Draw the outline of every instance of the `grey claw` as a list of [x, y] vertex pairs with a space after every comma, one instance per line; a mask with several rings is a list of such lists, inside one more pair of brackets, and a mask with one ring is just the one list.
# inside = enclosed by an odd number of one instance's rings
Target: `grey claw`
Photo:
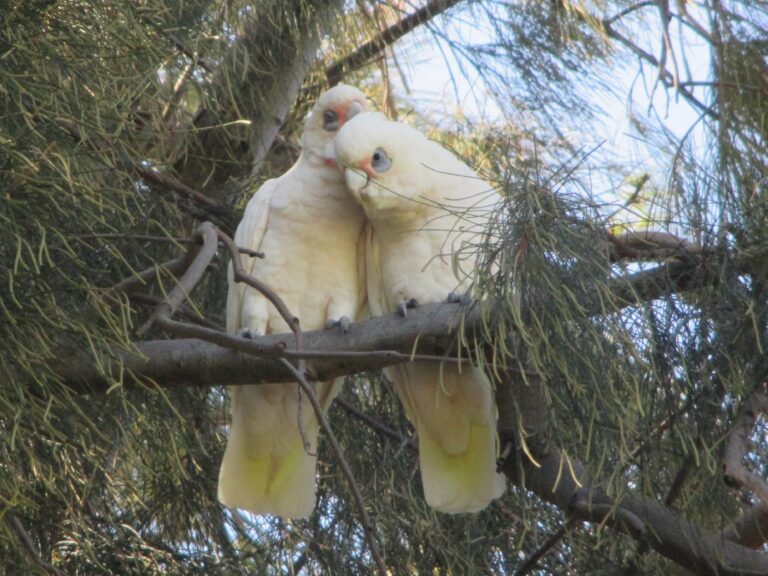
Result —
[[341, 316], [338, 320], [330, 319], [326, 321], [325, 325], [325, 329], [330, 329], [335, 327], [339, 327], [344, 335], [349, 331], [351, 324], [350, 319], [346, 316]]
[[447, 301], [448, 303], [457, 304], [468, 305], [472, 303], [473, 299], [468, 292], [461, 293], [453, 291], [448, 294]]
[[256, 339], [262, 335], [256, 330], [252, 330], [251, 328], [246, 328], [239, 331], [238, 335], [243, 338], [250, 339]]
[[398, 314], [404, 318], [407, 318], [407, 310], [416, 308], [421, 304], [414, 298], [412, 298], [407, 300], [403, 300], [398, 304], [397, 309]]

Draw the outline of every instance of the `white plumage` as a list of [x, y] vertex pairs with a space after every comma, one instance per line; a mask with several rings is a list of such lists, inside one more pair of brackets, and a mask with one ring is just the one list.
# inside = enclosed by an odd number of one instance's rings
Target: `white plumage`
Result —
[[[364, 218], [361, 208], [350, 199], [342, 176], [334, 162], [333, 140], [339, 128], [352, 116], [366, 108], [365, 96], [355, 88], [339, 84], [319, 98], [306, 122], [301, 141], [303, 151], [294, 166], [279, 178], [265, 182], [250, 200], [235, 235], [235, 244], [265, 253], [263, 260], [242, 256], [245, 270], [271, 287], [300, 319], [302, 328], [308, 330], [322, 328], [330, 320], [355, 319], [364, 303], [364, 267], [362, 261]], [[318, 422], [308, 401], [303, 399], [300, 430], [298, 386], [294, 384], [264, 384], [230, 387], [232, 421], [228, 442], [220, 471], [218, 491], [219, 499], [230, 507], [294, 518], [309, 516], [314, 508]], [[259, 334], [290, 332], [289, 328], [277, 311], [261, 294], [242, 283], [235, 284], [230, 264], [226, 319], [228, 332], [233, 334], [246, 330]], [[318, 383], [315, 390], [326, 409], [339, 390], [340, 381]]]
[[[366, 243], [368, 303], [373, 316], [406, 309], [411, 298], [421, 303], [444, 301], [449, 294], [463, 291], [476, 261], [471, 244], [480, 240], [489, 207], [497, 200], [494, 190], [454, 155], [410, 126], [390, 121], [379, 114], [367, 113], [356, 116], [339, 131], [335, 143], [337, 161], [344, 168], [347, 185], [369, 220]], [[388, 372], [418, 434], [422, 480], [427, 503], [439, 510], [451, 513], [479, 511], [505, 491], [504, 476], [496, 472], [496, 410], [491, 383], [479, 368], [468, 365], [414, 363], [395, 367]]]

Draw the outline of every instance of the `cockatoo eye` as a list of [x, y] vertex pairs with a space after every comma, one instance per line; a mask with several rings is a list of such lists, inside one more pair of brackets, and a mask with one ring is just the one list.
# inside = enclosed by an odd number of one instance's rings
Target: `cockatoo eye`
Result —
[[339, 118], [337, 112], [333, 110], [329, 109], [323, 112], [323, 130], [330, 132], [334, 132], [338, 130], [339, 126]]
[[391, 166], [392, 162], [384, 150], [378, 147], [374, 152], [371, 158], [371, 166], [375, 171], [380, 173], [388, 170]]

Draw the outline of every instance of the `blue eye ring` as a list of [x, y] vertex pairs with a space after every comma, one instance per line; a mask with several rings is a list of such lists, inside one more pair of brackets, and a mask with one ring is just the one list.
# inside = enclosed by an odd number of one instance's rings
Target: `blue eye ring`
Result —
[[382, 148], [377, 148], [374, 152], [371, 157], [371, 166], [375, 171], [380, 173], [385, 172], [391, 168], [392, 162], [391, 158], [387, 154]]

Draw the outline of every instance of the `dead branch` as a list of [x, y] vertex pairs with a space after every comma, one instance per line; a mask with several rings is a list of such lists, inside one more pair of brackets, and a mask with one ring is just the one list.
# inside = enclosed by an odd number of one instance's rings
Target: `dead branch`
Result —
[[320, 425], [324, 432], [344, 476], [348, 484], [360, 516], [360, 520], [371, 554], [375, 561], [380, 576], [385, 576], [389, 573], [382, 557], [376, 535], [375, 527], [367, 511], [359, 486], [328, 421], [324, 411], [317, 396], [313, 385], [308, 382], [303, 371], [295, 367], [287, 360], [281, 358], [280, 362], [293, 376], [310, 402]]
[[348, 413], [371, 428], [381, 436], [393, 439], [397, 441], [402, 445], [416, 449], [416, 441], [411, 437], [404, 436], [398, 432], [384, 425], [374, 418], [366, 414], [350, 403], [338, 396], [333, 402], [342, 408]]
[[610, 496], [600, 489], [591, 487], [592, 483], [583, 466], [578, 460], [569, 459], [551, 444], [544, 453], [536, 455], [537, 460], [535, 464], [519, 450], [504, 461], [503, 470], [511, 481], [570, 514], [573, 518], [593, 522], [602, 522], [639, 538], [657, 552], [697, 574], [716, 576], [768, 573], [768, 556], [739, 545], [714, 531], [706, 531], [672, 512], [651, 498], [639, 496], [628, 491], [617, 497]]
[[137, 172], [144, 180], [167, 188], [177, 194], [193, 200], [199, 204], [203, 205], [209, 212], [225, 217], [231, 216], [231, 211], [225, 206], [170, 176], [161, 172], [156, 170], [138, 169]]
[[702, 251], [700, 247], [687, 240], [666, 232], [645, 230], [641, 231], [634, 231], [630, 230], [619, 234], [606, 233], [606, 237], [612, 248], [610, 255], [611, 261], [630, 260], [657, 260], [675, 257], [698, 255]]
[[[185, 318], [190, 321], [210, 329], [217, 330], [223, 330], [222, 326], [201, 316], [196, 310], [186, 304], [182, 304], [177, 311], [178, 315]], [[151, 295], [140, 293], [134, 293], [129, 296], [131, 302], [152, 307], [156, 307], [161, 304], [162, 299]]]
[[725, 453], [723, 468], [725, 482], [730, 485], [747, 489], [756, 495], [762, 503], [768, 504], [768, 484], [763, 478], [747, 470], [744, 460], [750, 446], [750, 438], [759, 415], [768, 411], [768, 396], [761, 393], [755, 393], [744, 402], [741, 412], [736, 419], [731, 429]]
[[378, 55], [387, 47], [419, 26], [429, 21], [446, 10], [459, 3], [460, 0], [432, 0], [428, 4], [383, 30], [377, 37], [367, 42], [348, 55], [327, 68], [325, 72], [328, 83], [332, 86], [338, 84], [345, 75], [366, 65], [373, 58]]
[[160, 316], [170, 317], [175, 313], [190, 293], [202, 278], [205, 271], [215, 256], [218, 244], [216, 229], [208, 222], [203, 222], [195, 232], [195, 237], [202, 238], [202, 246], [194, 245], [185, 258], [190, 263], [176, 285], [164, 299], [147, 321], [135, 333], [140, 337], [146, 334]]
[[[234, 280], [238, 283], [242, 282], [261, 293], [276, 309], [294, 334], [296, 341], [296, 345], [297, 351], [302, 352], [304, 348], [303, 341], [303, 334], [300, 325], [300, 321], [298, 317], [292, 314], [285, 303], [276, 292], [263, 282], [256, 278], [246, 273], [242, 265], [242, 260], [237, 247], [232, 239], [221, 231], [218, 231], [218, 237], [225, 245], [229, 249], [233, 271]], [[305, 371], [304, 359], [299, 359], [299, 369], [303, 374]]]
[[552, 550], [557, 543], [565, 537], [567, 533], [581, 523], [575, 519], [570, 519], [556, 531], [538, 548], [534, 551], [516, 571], [514, 576], [524, 576], [534, 570], [540, 560]]

